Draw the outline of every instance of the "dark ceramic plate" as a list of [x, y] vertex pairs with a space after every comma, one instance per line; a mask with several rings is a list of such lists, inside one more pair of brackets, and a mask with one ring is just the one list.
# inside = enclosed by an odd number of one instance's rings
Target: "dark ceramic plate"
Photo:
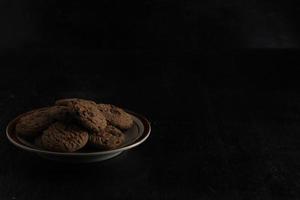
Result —
[[125, 141], [123, 145], [117, 149], [100, 151], [93, 149], [84, 148], [77, 152], [68, 153], [54, 152], [42, 149], [38, 147], [29, 139], [21, 137], [15, 133], [15, 126], [19, 118], [29, 113], [25, 113], [17, 117], [9, 123], [6, 129], [6, 133], [8, 138], [11, 143], [25, 151], [35, 153], [40, 156], [48, 159], [67, 162], [73, 162], [78, 163], [103, 161], [114, 157], [129, 149], [133, 148], [144, 142], [149, 136], [151, 131], [151, 127], [149, 121], [144, 117], [131, 111], [126, 111], [133, 117], [134, 125], [130, 129], [125, 132]]

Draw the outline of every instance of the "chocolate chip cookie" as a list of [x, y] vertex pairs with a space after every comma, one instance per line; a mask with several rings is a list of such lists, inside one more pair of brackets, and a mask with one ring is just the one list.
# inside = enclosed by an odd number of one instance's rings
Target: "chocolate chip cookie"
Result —
[[48, 129], [44, 130], [39, 142], [39, 140], [35, 141], [44, 148], [51, 151], [64, 152], [73, 152], [78, 150], [85, 146], [88, 140], [88, 132], [80, 127], [76, 125], [72, 124], [64, 124], [60, 122], [53, 123]]
[[133, 120], [129, 114], [127, 113], [122, 109], [116, 106], [109, 104], [97, 104], [98, 108], [103, 114], [108, 122], [112, 125], [124, 130], [129, 129], [133, 124]]
[[45, 108], [33, 111], [20, 118], [16, 125], [15, 130], [16, 128], [16, 133], [23, 136], [34, 136], [38, 135], [52, 123], [57, 119], [62, 118], [65, 116], [68, 111], [67, 107], [61, 106], [54, 106], [46, 108]]
[[64, 99], [56, 101], [55, 105], [65, 106], [69, 108], [71, 113], [75, 119], [76, 118], [79, 122], [79, 123], [88, 129], [92, 131], [98, 132], [102, 130], [104, 130], [107, 125], [107, 122], [104, 116], [101, 111], [97, 108], [97, 104], [94, 102], [89, 100], [85, 100], [73, 98], [74, 99]]
[[104, 131], [96, 132], [91, 133], [89, 136], [89, 144], [99, 149], [103, 149], [107, 150], [109, 149], [113, 149], [120, 146], [125, 140], [124, 134], [118, 129], [110, 125], [108, 125]]

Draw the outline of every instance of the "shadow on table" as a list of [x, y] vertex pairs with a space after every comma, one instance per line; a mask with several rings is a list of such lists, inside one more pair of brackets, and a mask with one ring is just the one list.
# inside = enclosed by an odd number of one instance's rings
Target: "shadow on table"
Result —
[[132, 152], [134, 153], [123, 152], [122, 154], [112, 159], [108, 160], [104, 162], [90, 163], [82, 163], [74, 164], [70, 163], [56, 162], [40, 158], [32, 159], [31, 163], [27, 165], [26, 172], [32, 178], [42, 182], [46, 180], [48, 182], [54, 182], [59, 181], [63, 183], [65, 181], [71, 182], [84, 181], [88, 181], [91, 183], [104, 184], [115, 181], [114, 179], [122, 180], [122, 179], [126, 180], [130, 179], [137, 178], [147, 172], [147, 165], [143, 162], [138, 153]]

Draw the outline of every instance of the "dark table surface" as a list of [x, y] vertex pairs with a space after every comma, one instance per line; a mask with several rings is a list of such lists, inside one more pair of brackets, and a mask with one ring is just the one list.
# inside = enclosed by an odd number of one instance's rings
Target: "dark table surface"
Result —
[[[0, 200], [19, 199], [187, 199], [300, 199], [300, 194], [300, 97], [298, 65], [299, 52], [291, 50], [252, 50], [218, 54], [181, 54], [169, 55], [111, 53], [88, 51], [39, 49], [27, 51], [8, 53], [1, 58], [0, 123], [1, 132], [0, 139]], [[63, 97], [77, 97], [112, 103], [133, 110], [146, 116], [152, 122], [152, 133], [148, 140], [142, 145], [108, 161], [90, 164], [67, 164], [48, 161], [14, 147], [5, 137], [5, 128], [8, 122], [20, 113], [53, 103], [55, 99]]]

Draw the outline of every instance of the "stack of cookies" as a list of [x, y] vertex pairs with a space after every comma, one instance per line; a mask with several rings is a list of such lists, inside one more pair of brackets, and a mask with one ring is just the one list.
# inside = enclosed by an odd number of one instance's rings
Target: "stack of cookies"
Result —
[[43, 149], [59, 152], [74, 152], [86, 146], [88, 146], [104, 150], [114, 149], [122, 145], [125, 139], [124, 131], [132, 127], [133, 123], [131, 116], [122, 109], [110, 104], [98, 104], [93, 101], [73, 98], [74, 99], [63, 99], [56, 101], [54, 106], [33, 111], [20, 118], [17, 123], [15, 129], [18, 135], [29, 138], [33, 138], [36, 145]]

